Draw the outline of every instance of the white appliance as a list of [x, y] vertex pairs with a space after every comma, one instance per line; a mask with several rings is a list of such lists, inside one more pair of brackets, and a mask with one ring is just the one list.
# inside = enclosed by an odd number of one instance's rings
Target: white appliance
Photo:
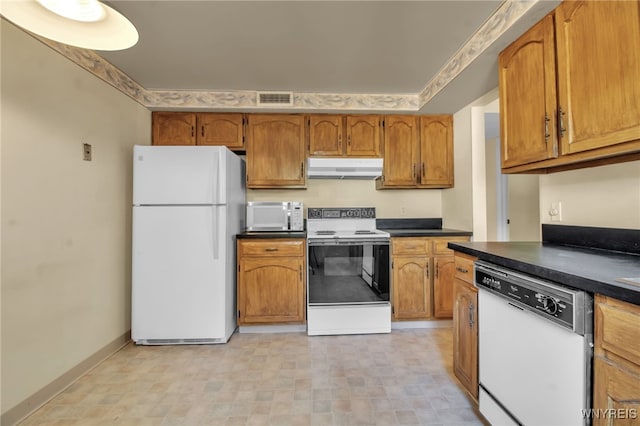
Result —
[[390, 237], [389, 233], [376, 229], [375, 208], [309, 208], [307, 222], [308, 264], [307, 285], [307, 335], [333, 335], [387, 333], [391, 332], [390, 275]]
[[302, 231], [304, 227], [303, 212], [303, 203], [299, 202], [285, 201], [281, 202], [261, 201], [247, 202], [247, 231]]
[[193, 146], [135, 146], [133, 162], [132, 283], [132, 339], [138, 344], [193, 344], [226, 343], [236, 328], [236, 276], [235, 235], [244, 231], [245, 223], [245, 162], [225, 147]]
[[382, 175], [383, 167], [383, 158], [360, 158], [338, 157], [308, 157], [307, 174], [309, 178], [322, 179], [355, 179], [372, 180]]
[[591, 386], [593, 301], [587, 293], [560, 286], [484, 262], [475, 262], [475, 282], [478, 287], [479, 365], [479, 410], [492, 425], [589, 425], [589, 420], [584, 414], [590, 407]]

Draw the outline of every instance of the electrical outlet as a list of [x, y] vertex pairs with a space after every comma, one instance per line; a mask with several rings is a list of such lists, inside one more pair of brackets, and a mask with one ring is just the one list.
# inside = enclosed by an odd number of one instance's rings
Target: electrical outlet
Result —
[[560, 201], [556, 201], [558, 202], [552, 202], [550, 207], [549, 214], [551, 221], [562, 221], [562, 205]]
[[90, 144], [84, 143], [83, 146], [83, 160], [86, 161], [92, 161], [92, 148]]
[[402, 206], [401, 209], [401, 215], [405, 215], [406, 213], [406, 207]]

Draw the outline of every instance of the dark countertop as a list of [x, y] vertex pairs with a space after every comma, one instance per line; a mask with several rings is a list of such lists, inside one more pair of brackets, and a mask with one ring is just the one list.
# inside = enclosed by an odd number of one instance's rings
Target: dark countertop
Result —
[[306, 231], [278, 231], [258, 232], [254, 232], [246, 231], [240, 234], [237, 234], [236, 238], [241, 239], [251, 238], [258, 239], [263, 239], [286, 238], [306, 238]]
[[389, 232], [391, 237], [432, 237], [455, 236], [471, 236], [473, 232], [451, 229], [395, 229], [379, 228], [383, 231]]
[[593, 293], [597, 293], [640, 305], [640, 283], [623, 282], [619, 279], [630, 278], [640, 281], [640, 255], [615, 251], [537, 242], [449, 242], [448, 247], [454, 250], [474, 256], [482, 260], [524, 273]]

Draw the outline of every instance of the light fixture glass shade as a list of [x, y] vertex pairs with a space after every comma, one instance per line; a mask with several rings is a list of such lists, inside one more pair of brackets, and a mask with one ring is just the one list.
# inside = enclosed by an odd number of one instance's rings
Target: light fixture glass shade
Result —
[[[84, 21], [79, 18], [72, 19], [58, 14], [68, 12], [53, 12], [35, 0], [0, 0], [0, 14], [13, 23], [29, 31], [46, 38], [69, 45], [88, 49], [110, 51], [126, 49], [136, 44], [139, 38], [137, 30], [131, 22], [121, 14], [110, 7], [96, 0], [92, 0], [95, 5], [105, 12], [101, 19], [96, 20], [96, 15], [92, 16], [93, 21]], [[81, 4], [87, 0], [72, 0]], [[54, 2], [42, 2], [53, 4]]]

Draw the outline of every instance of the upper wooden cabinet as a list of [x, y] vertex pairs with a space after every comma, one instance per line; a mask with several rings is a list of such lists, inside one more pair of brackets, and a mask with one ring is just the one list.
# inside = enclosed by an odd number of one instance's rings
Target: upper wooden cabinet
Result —
[[226, 146], [233, 150], [244, 150], [244, 115], [240, 113], [227, 114], [215, 113], [154, 112], [152, 116], [153, 126], [153, 145], [203, 145]]
[[453, 115], [430, 115], [420, 117], [420, 160], [419, 181], [420, 187], [450, 187], [454, 185], [453, 146]]
[[384, 157], [383, 176], [375, 181], [378, 189], [395, 188], [444, 188], [453, 186], [453, 120], [451, 115], [410, 116], [404, 115], [389, 115], [384, 118]]
[[346, 135], [347, 139], [346, 152], [346, 156], [377, 157], [381, 157], [380, 144], [380, 138], [381, 116], [377, 115], [348, 115], [346, 118]]
[[246, 147], [247, 163], [247, 188], [275, 188], [279, 187], [304, 188], [306, 183], [305, 158], [305, 134], [304, 117], [300, 115], [272, 114], [249, 114], [248, 118]]
[[321, 114], [308, 116], [307, 123], [309, 130], [309, 156], [344, 156], [343, 142], [344, 134], [344, 125], [343, 127], [344, 116], [338, 115]]
[[632, 160], [640, 157], [640, 78], [640, 1], [566, 1], [499, 54], [499, 69], [502, 161], [503, 173], [554, 171]]

